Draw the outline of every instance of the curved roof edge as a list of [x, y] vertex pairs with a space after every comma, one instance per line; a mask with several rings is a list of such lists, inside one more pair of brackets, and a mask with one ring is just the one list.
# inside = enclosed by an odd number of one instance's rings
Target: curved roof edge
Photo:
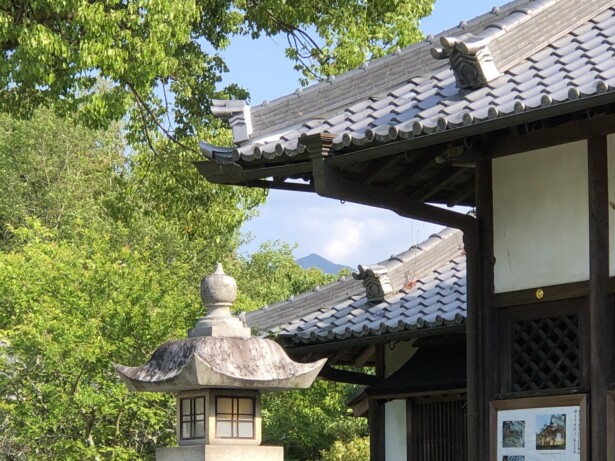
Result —
[[256, 389], [266, 391], [305, 388], [310, 386], [326, 362], [326, 358], [310, 363], [299, 363], [290, 359], [280, 345], [270, 340], [261, 338], [219, 337], [198, 337], [168, 342], [159, 347], [145, 365], [133, 367], [114, 364], [115, 369], [128, 388], [133, 391], [166, 392], [174, 392], [193, 389], [211, 388]]

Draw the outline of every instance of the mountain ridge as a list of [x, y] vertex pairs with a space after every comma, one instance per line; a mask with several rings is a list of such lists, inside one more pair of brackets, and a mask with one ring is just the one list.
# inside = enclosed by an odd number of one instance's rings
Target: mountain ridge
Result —
[[354, 270], [347, 265], [339, 264], [334, 263], [323, 257], [315, 253], [311, 253], [311, 254], [297, 259], [296, 261], [301, 267], [305, 269], [314, 268], [320, 269], [324, 272], [328, 274], [336, 275], [343, 269], [348, 269], [352, 271]]

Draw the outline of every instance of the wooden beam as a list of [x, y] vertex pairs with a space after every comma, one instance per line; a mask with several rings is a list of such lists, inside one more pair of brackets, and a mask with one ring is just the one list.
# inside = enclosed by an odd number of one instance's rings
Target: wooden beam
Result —
[[615, 114], [602, 114], [583, 120], [575, 120], [560, 124], [556, 126], [542, 128], [535, 131], [525, 132], [520, 133], [514, 132], [506, 136], [498, 136], [496, 145], [487, 152], [490, 157], [499, 157], [518, 153], [527, 152], [539, 149], [583, 140], [593, 137], [598, 137], [615, 132]]
[[386, 461], [385, 432], [385, 403], [381, 401], [369, 399], [369, 414], [368, 419], [370, 442], [370, 460], [377, 461]]
[[368, 416], [369, 412], [369, 400], [366, 395], [362, 393], [360, 398], [356, 399], [352, 402], [346, 404], [351, 407], [354, 417], [363, 417]]
[[406, 459], [409, 460], [420, 459], [422, 453], [415, 453], [415, 449], [414, 449], [417, 444], [415, 440], [414, 427], [414, 423], [413, 419], [415, 411], [416, 405], [415, 400], [411, 398], [406, 398], [406, 444], [407, 442], [406, 451]]
[[[386, 461], [385, 430], [385, 411], [384, 402], [370, 399], [369, 402], [369, 416], [368, 416], [370, 443], [370, 461]], [[378, 344], [375, 351], [375, 376], [380, 379], [385, 379], [384, 345]]]
[[589, 229], [589, 252], [590, 270], [589, 293], [589, 333], [591, 397], [590, 402], [590, 444], [592, 460], [605, 460], [607, 456], [607, 395], [612, 366], [611, 361], [611, 337], [613, 325], [613, 305], [607, 294], [607, 281], [609, 273], [608, 161], [606, 136], [602, 135], [588, 138]]
[[[586, 296], [589, 292], [589, 283], [585, 281], [580, 282], [574, 282], [558, 285], [547, 286], [495, 294], [493, 297], [492, 307], [497, 308], [503, 308], [528, 304], [542, 303]], [[538, 299], [536, 295], [538, 289], [540, 289], [542, 298]]]
[[256, 168], [251, 168], [247, 169], [236, 163], [224, 164], [219, 164], [213, 161], [199, 161], [193, 163], [204, 177], [212, 183], [244, 185], [246, 182], [271, 177], [284, 177], [311, 171], [311, 162], [307, 161], [271, 166], [263, 166]]
[[382, 174], [387, 172], [395, 166], [401, 161], [403, 157], [399, 155], [395, 156], [387, 157], [385, 163], [381, 160], [378, 165], [374, 165], [368, 164], [366, 170], [360, 175], [356, 176], [356, 182], [369, 184], [373, 182], [381, 176]]
[[381, 380], [375, 376], [364, 373], [356, 372], [334, 368], [328, 365], [325, 365], [318, 376], [329, 381], [368, 386], [375, 385], [381, 382]]
[[384, 379], [386, 375], [385, 364], [385, 359], [384, 344], [376, 344], [375, 353], [375, 374], [379, 379]]
[[340, 349], [360, 347], [366, 346], [375, 343], [377, 346], [386, 343], [394, 341], [404, 341], [412, 339], [438, 335], [446, 335], [460, 333], [464, 333], [466, 329], [465, 323], [443, 326], [435, 328], [410, 330], [406, 330], [394, 333], [388, 333], [375, 336], [368, 336], [337, 341], [332, 342], [316, 343], [297, 346], [289, 344], [286, 347], [288, 354], [294, 357], [307, 357], [310, 353], [315, 357], [323, 357], [331, 351]]
[[417, 339], [413, 344], [417, 348], [425, 347], [444, 346], [464, 346], [466, 339], [465, 333], [458, 333], [460, 334], [455, 334], [432, 336]]
[[448, 207], [453, 207], [459, 205], [463, 202], [470, 197], [475, 195], [474, 175], [472, 175], [471, 179], [466, 186], [460, 187], [457, 192], [453, 193], [450, 197], [447, 204]]
[[317, 193], [322, 196], [391, 210], [401, 216], [416, 219], [454, 228], [475, 232], [477, 228], [476, 220], [470, 216], [423, 203], [412, 199], [408, 196], [385, 189], [355, 183], [344, 178], [329, 166], [326, 157], [317, 154], [312, 157], [313, 164], [314, 184]]
[[482, 396], [481, 389], [481, 380], [483, 376], [481, 372], [481, 351], [479, 342], [480, 312], [481, 308], [479, 294], [480, 287], [479, 276], [479, 263], [480, 259], [478, 233], [464, 232], [464, 247], [466, 254], [467, 300], [466, 339], [467, 361], [466, 367], [467, 371], [467, 440], [468, 460], [477, 460], [485, 458], [480, 456], [480, 441], [485, 437], [481, 432], [481, 422], [485, 415], [481, 413], [481, 400]]
[[249, 187], [255, 187], [268, 189], [281, 190], [291, 191], [298, 192], [315, 192], [313, 185], [310, 183], [300, 183], [281, 181], [253, 180], [241, 184], [237, 184], [238, 186]]
[[347, 351], [344, 349], [339, 349], [341, 350], [332, 351], [328, 356], [327, 364], [330, 366], [333, 366], [339, 363], [340, 359], [345, 355]]

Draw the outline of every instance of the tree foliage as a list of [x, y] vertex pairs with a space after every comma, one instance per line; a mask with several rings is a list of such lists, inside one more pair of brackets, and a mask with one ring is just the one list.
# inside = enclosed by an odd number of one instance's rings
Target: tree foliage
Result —
[[431, 12], [433, 0], [338, 0], [332, 1], [270, 0], [110, 0], [100, 1], [78, 0], [40, 0], [32, 2], [3, 2], [0, 6], [0, 45], [4, 54], [0, 69], [0, 111], [22, 116], [33, 115], [35, 107], [52, 106], [61, 114], [75, 114], [90, 127], [103, 127], [132, 111], [131, 126], [135, 129], [159, 129], [178, 141], [196, 135], [202, 136], [210, 100], [214, 95], [243, 97], [247, 95], [232, 84], [217, 94], [216, 86], [227, 68], [219, 53], [234, 35], [269, 36], [283, 34], [288, 38], [287, 54], [304, 76], [303, 83], [339, 73], [362, 64], [366, 59], [412, 43], [421, 37], [417, 21]]
[[[434, 0], [385, 0], [381, 1], [219, 0], [39, 0], [0, 3], [0, 44], [4, 54], [0, 69], [0, 113], [0, 134], [0, 382], [0, 459], [13, 460], [127, 460], [152, 459], [155, 445], [173, 445], [174, 404], [168, 395], [128, 393], [110, 366], [111, 362], [140, 365], [165, 340], [182, 336], [204, 310], [198, 299], [198, 281], [221, 260], [244, 288], [236, 307], [247, 310], [280, 300], [332, 280], [317, 271], [302, 271], [292, 259], [292, 248], [284, 244], [268, 244], [250, 259], [237, 256], [241, 225], [265, 199], [262, 191], [206, 184], [190, 163], [199, 158], [194, 146], [199, 138], [225, 146], [231, 144], [230, 132], [207, 112], [213, 97], [247, 98], [247, 93], [233, 84], [218, 88], [226, 66], [219, 53], [234, 35], [287, 35], [287, 54], [303, 74], [303, 83], [336, 74], [419, 39], [418, 20], [430, 12]], [[266, 438], [288, 446], [287, 454], [298, 459], [314, 459], [336, 439], [348, 440], [365, 434], [365, 423], [347, 417], [343, 403], [347, 391], [339, 385], [320, 383], [308, 391], [267, 397]]]
[[[0, 459], [151, 459], [155, 445], [173, 445], [174, 405], [170, 396], [128, 393], [110, 365], [114, 363], [143, 364], [156, 347], [166, 340], [185, 336], [185, 332], [204, 311], [197, 294], [199, 279], [219, 261], [233, 260], [240, 239], [239, 228], [264, 197], [260, 192], [211, 185], [199, 179], [194, 167], [171, 169], [165, 160], [134, 150], [127, 156], [119, 130], [91, 131], [54, 116], [48, 111], [40, 111], [28, 122], [0, 117], [0, 175], [7, 180], [0, 183], [0, 318]], [[190, 152], [183, 152], [175, 158], [184, 159]]]
[[[175, 411], [172, 396], [144, 393], [129, 393], [112, 368], [112, 362], [132, 365], [143, 364], [158, 345], [169, 339], [185, 337], [186, 331], [204, 311], [198, 296], [198, 282], [221, 260], [238, 281], [241, 296], [236, 306], [245, 311], [299, 293], [332, 279], [318, 271], [303, 271], [292, 258], [292, 247], [280, 243], [266, 245], [252, 257], [238, 257], [236, 251], [242, 238], [239, 229], [265, 196], [256, 190], [215, 186], [202, 181], [189, 161], [191, 153], [167, 143], [168, 154], [187, 168], [172, 168], [166, 158], [139, 150], [126, 151], [119, 128], [93, 132], [43, 110], [27, 122], [0, 116], [0, 192], [0, 364], [0, 460], [44, 460], [153, 459], [154, 447], [173, 445]], [[292, 422], [284, 419], [298, 400], [322, 421], [327, 421], [327, 443], [334, 434], [355, 433], [354, 423], [344, 416], [342, 388], [330, 387], [328, 398], [322, 384], [305, 396], [279, 396], [268, 415], [269, 424], [282, 430]], [[293, 446], [301, 444], [302, 431], [288, 431], [283, 442]], [[318, 439], [315, 428], [310, 443]]]
[[285, 457], [287, 461], [312, 461], [320, 459], [321, 452], [330, 448], [336, 441], [344, 445], [352, 442], [355, 438], [367, 436], [367, 425], [365, 419], [352, 417], [349, 410], [344, 404], [355, 388], [346, 385], [322, 380], [317, 380], [309, 390], [267, 394], [263, 397], [263, 409], [264, 421], [263, 434], [265, 443], [285, 446]]
[[357, 437], [346, 443], [339, 441], [334, 442], [331, 447], [321, 452], [321, 461], [370, 461], [370, 446], [368, 437]]
[[128, 363], [142, 363], [161, 339], [176, 335], [186, 319], [195, 315], [195, 299], [186, 290], [185, 284], [179, 284], [188, 268], [181, 262], [152, 261], [152, 254], [143, 248], [115, 245], [116, 236], [88, 229], [80, 242], [61, 241], [53, 231], [33, 220], [26, 226], [13, 231], [20, 248], [0, 255], [0, 297], [3, 307], [0, 317], [0, 337], [5, 344], [0, 351], [0, 381], [3, 431], [0, 437], [0, 456], [4, 459], [131, 459], [143, 459], [152, 454], [156, 444], [170, 444], [173, 439], [173, 407], [168, 396], [152, 394], [129, 394], [110, 366], [113, 361]]
[[235, 267], [238, 285], [242, 288], [235, 306], [237, 310], [250, 311], [267, 305], [285, 300], [294, 295], [306, 292], [335, 280], [336, 276], [326, 274], [316, 268], [304, 269], [295, 261], [293, 254], [294, 247], [287, 243], [277, 241], [263, 243], [258, 251], [248, 258], [239, 258]]

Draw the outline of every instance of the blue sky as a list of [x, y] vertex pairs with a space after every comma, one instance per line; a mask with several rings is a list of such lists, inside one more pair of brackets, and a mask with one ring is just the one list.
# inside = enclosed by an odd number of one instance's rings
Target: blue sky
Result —
[[[359, 264], [373, 264], [403, 251], [427, 238], [441, 227], [400, 217], [392, 212], [323, 198], [315, 194], [281, 191], [271, 191], [267, 203], [260, 210], [260, 215], [244, 225], [243, 231], [252, 235], [252, 242], [242, 247], [242, 251], [248, 253], [255, 251], [263, 241], [281, 240], [297, 245], [294, 256], [301, 257], [311, 253], [317, 253], [333, 262], [355, 267]], [[253, 105], [291, 93], [298, 87], [298, 74], [293, 71], [293, 63], [284, 57], [285, 38], [264, 38], [255, 41], [245, 37], [237, 37], [223, 54], [230, 69], [224, 82], [235, 82], [250, 91]], [[492, 7], [505, 3], [482, 0], [437, 0], [432, 15], [422, 21], [422, 29], [426, 35], [435, 34], [454, 26], [460, 22], [490, 11]]]

